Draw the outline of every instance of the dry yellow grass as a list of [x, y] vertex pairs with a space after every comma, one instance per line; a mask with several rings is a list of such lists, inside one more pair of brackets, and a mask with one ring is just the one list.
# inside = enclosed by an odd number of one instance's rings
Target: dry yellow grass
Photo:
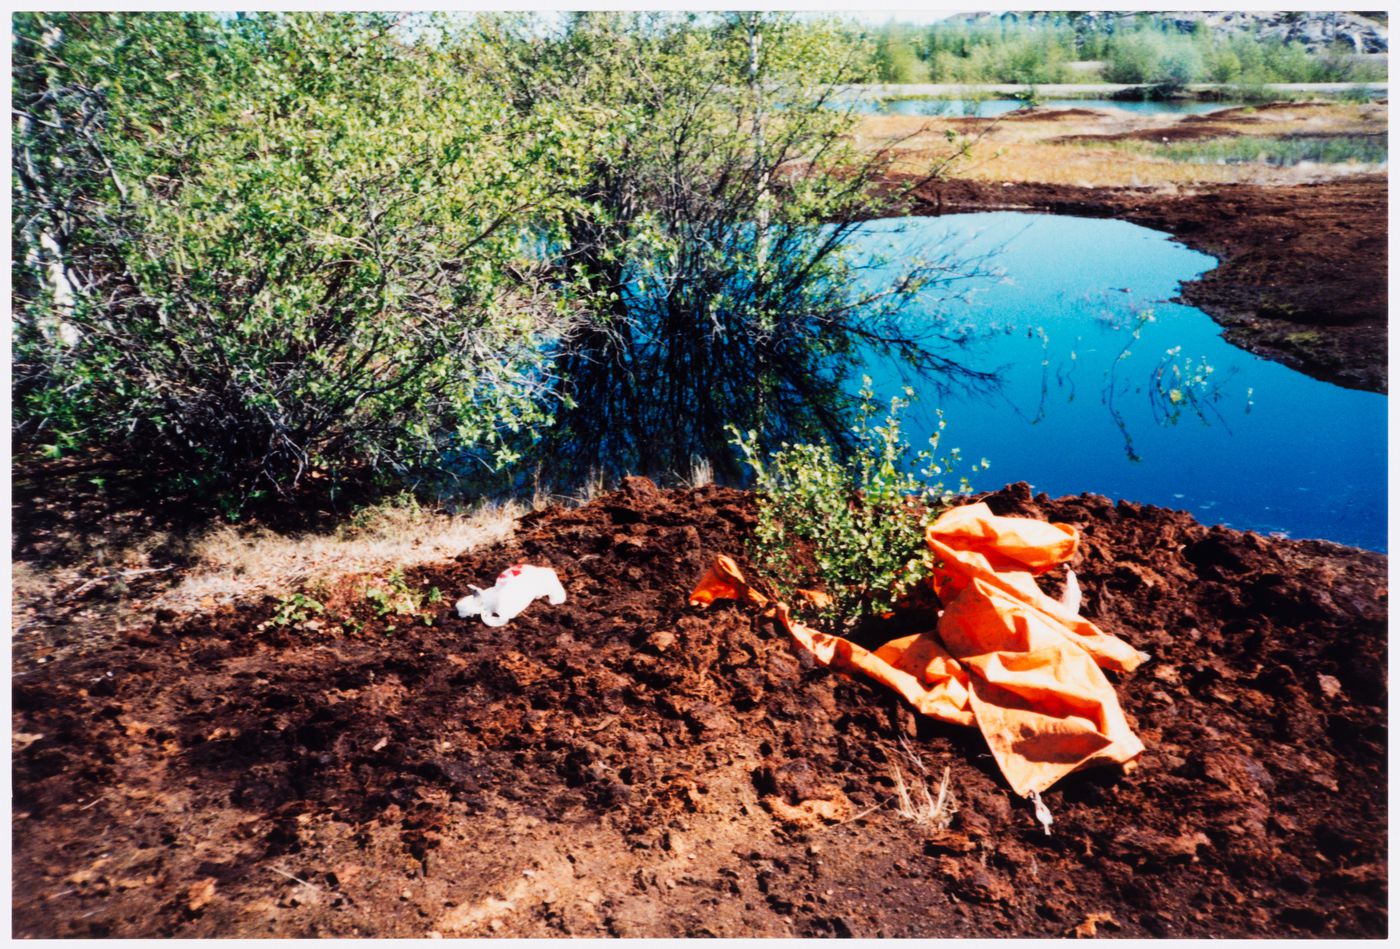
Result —
[[[1181, 115], [1143, 115], [1114, 110], [1079, 110], [1074, 113], [1047, 112], [1045, 119], [980, 120], [884, 115], [863, 116], [854, 134], [857, 142], [868, 149], [893, 146], [897, 155], [895, 170], [918, 173], [950, 153], [946, 133], [950, 130], [977, 139], [969, 156], [950, 168], [951, 177], [975, 180], [1038, 183], [1084, 187], [1178, 187], [1212, 183], [1289, 184], [1335, 177], [1371, 168], [1338, 166], [1279, 167], [1253, 162], [1234, 164], [1198, 164], [1134, 153], [1102, 143], [1056, 141], [1072, 136], [1114, 136], [1151, 130], [1169, 130], [1188, 119]], [[1273, 137], [1304, 134], [1350, 135], [1385, 132], [1388, 112], [1382, 104], [1302, 103], [1249, 111], [1234, 111], [1209, 121], [1223, 135]]]
[[[888, 750], [891, 777], [895, 785], [896, 812], [904, 819], [910, 820], [935, 832], [948, 830], [958, 809], [956, 801], [949, 788], [950, 769], [945, 766], [936, 796], [931, 791], [931, 777], [921, 757], [902, 735], [900, 753]], [[902, 757], [910, 767], [911, 775], [907, 782], [898, 763]]]
[[191, 544], [194, 565], [184, 572], [179, 583], [164, 593], [155, 605], [181, 610], [199, 608], [253, 594], [288, 592], [312, 578], [376, 572], [387, 567], [402, 568], [451, 558], [465, 550], [504, 539], [514, 531], [517, 519], [529, 510], [525, 505], [513, 503], [485, 505], [463, 514], [420, 508], [415, 505], [385, 505], [369, 509], [331, 533], [286, 536], [264, 531], [245, 532], [227, 525], [215, 527]]

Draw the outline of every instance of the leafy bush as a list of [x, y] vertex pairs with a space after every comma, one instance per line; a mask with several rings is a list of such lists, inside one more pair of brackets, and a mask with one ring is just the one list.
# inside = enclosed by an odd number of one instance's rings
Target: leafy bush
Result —
[[1203, 78], [1206, 73], [1206, 65], [1196, 39], [1180, 34], [1168, 34], [1147, 30], [1115, 37], [1108, 47], [1108, 61], [1104, 71], [1105, 81], [1117, 83], [1154, 85], [1165, 91], [1174, 91]]
[[1354, 86], [1341, 90], [1336, 96], [1337, 101], [1354, 104], [1368, 104], [1376, 100], [1377, 95], [1365, 86]]
[[929, 66], [918, 55], [910, 35], [911, 28], [900, 29], [892, 27], [880, 32], [876, 42], [875, 60], [879, 81], [886, 83], [906, 84], [926, 82], [929, 78]]
[[1210, 47], [1204, 54], [1204, 64], [1206, 77], [1213, 83], [1234, 83], [1240, 79], [1243, 69], [1243, 65], [1237, 53], [1227, 45], [1216, 44]]
[[395, 17], [372, 15], [264, 15], [224, 20], [202, 15], [22, 14], [17, 17], [15, 107], [17, 111], [16, 280], [23, 314], [16, 331], [17, 415], [24, 435], [59, 452], [88, 443], [119, 445], [238, 505], [264, 492], [291, 492], [308, 476], [402, 475], [468, 456], [508, 463], [501, 433], [537, 425], [540, 347], [557, 330], [557, 311], [538, 294], [523, 242], [542, 222], [522, 212], [543, 205], [566, 177], [573, 153], [567, 120], [543, 111], [523, 118], [466, 78], [460, 45], [447, 30], [407, 43]]
[[[1361, 60], [1345, 52], [1310, 53], [1304, 45], [1245, 31], [1224, 36], [1208, 31], [1200, 21], [1184, 32], [1176, 20], [1150, 14], [1098, 18], [1080, 13], [1065, 13], [1028, 23], [1011, 20], [971, 24], [950, 20], [929, 27], [921, 43], [910, 44], [936, 82], [1058, 83], [1096, 81], [1090, 72], [1071, 72], [1065, 65], [1071, 61], [1104, 60], [1104, 82], [1161, 86], [1165, 92], [1193, 82], [1246, 83], [1385, 81], [1385, 65]], [[881, 48], [906, 36], [908, 27], [893, 22], [874, 33]], [[915, 75], [917, 64], [905, 64], [904, 71]]]
[[[927, 576], [933, 560], [925, 542], [925, 530], [955, 496], [940, 481], [958, 461], [959, 449], [952, 449], [945, 458], [935, 459], [944, 423], [940, 411], [938, 427], [925, 448], [914, 454], [902, 433], [900, 414], [909, 404], [908, 398], [893, 398], [882, 421], [867, 376], [853, 430], [855, 447], [845, 461], [826, 443], [785, 445], [764, 460], [755, 432], [732, 431], [734, 442], [753, 471], [760, 510], [753, 551], [762, 576], [799, 612], [811, 610], [794, 594], [803, 554], [809, 551], [831, 604], [815, 611], [818, 619], [832, 628], [853, 626], [863, 618], [888, 611], [906, 592]], [[917, 475], [907, 470], [912, 460], [921, 466]], [[984, 458], [973, 470], [988, 466]], [[959, 490], [969, 490], [964, 477]]]
[[897, 275], [880, 287], [860, 280], [853, 242], [862, 220], [897, 213], [911, 189], [935, 177], [962, 152], [962, 141], [898, 178], [891, 173], [896, 151], [864, 147], [853, 129], [858, 117], [830, 106], [835, 89], [864, 77], [871, 51], [833, 28], [781, 14], [725, 14], [709, 26], [670, 15], [573, 14], [558, 41], [539, 42], [535, 30], [508, 22], [483, 25], [480, 47], [498, 60], [483, 67], [525, 115], [548, 103], [563, 103], [589, 128], [590, 158], [549, 254], [560, 291], [576, 304], [583, 317], [556, 351], [557, 419], [538, 454], [546, 482], [579, 482], [593, 469], [609, 478], [628, 472], [665, 477], [684, 471], [694, 457], [707, 458], [721, 479], [742, 474], [725, 426], [759, 429], [767, 440], [844, 440], [848, 427], [846, 379], [862, 351], [891, 352], [915, 368], [950, 377], [959, 372], [959, 348], [900, 318], [900, 309], [949, 277], [968, 274], [951, 254], [923, 261], [910, 255]]
[[994, 45], [977, 45], [970, 47], [965, 55], [956, 55], [946, 50], [940, 50], [934, 53], [930, 62], [930, 71], [935, 81], [962, 83], [993, 82], [1027, 84], [1049, 84], [1069, 81], [1071, 77], [1062, 48], [1035, 35], [1014, 35]]
[[1077, 58], [1075, 33], [1067, 27], [1035, 26], [1014, 24], [974, 25], [951, 23], [929, 27], [924, 45], [934, 81], [967, 83], [990, 82], [1028, 84], [1060, 83], [1073, 80], [1066, 63]]
[[1202, 78], [1205, 68], [1201, 53], [1192, 45], [1179, 45], [1167, 50], [1157, 62], [1151, 81], [1161, 91], [1177, 91]]

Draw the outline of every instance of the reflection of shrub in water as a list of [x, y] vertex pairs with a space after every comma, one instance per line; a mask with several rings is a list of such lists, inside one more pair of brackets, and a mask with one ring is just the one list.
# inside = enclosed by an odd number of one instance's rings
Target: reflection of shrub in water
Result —
[[1222, 424], [1227, 424], [1216, 406], [1223, 397], [1223, 385], [1233, 373], [1218, 379], [1214, 378], [1215, 368], [1202, 358], [1198, 360], [1188, 357], [1180, 359], [1182, 347], [1178, 346], [1168, 349], [1152, 374], [1152, 385], [1148, 388], [1154, 417], [1161, 424], [1177, 424], [1185, 411], [1190, 411], [1208, 425], [1212, 416]]
[[[1182, 357], [1181, 345], [1169, 348], [1150, 372], [1145, 385], [1130, 378], [1120, 380], [1119, 369], [1132, 356], [1132, 347], [1141, 340], [1144, 329], [1157, 320], [1151, 309], [1135, 312], [1135, 322], [1121, 350], [1115, 357], [1106, 376], [1103, 400], [1124, 439], [1125, 449], [1131, 461], [1140, 461], [1127, 422], [1117, 404], [1119, 394], [1146, 392], [1154, 421], [1162, 425], [1176, 425], [1188, 410], [1204, 424], [1217, 422], [1229, 430], [1228, 422], [1218, 408], [1225, 391], [1224, 386], [1238, 370], [1234, 369], [1222, 377], [1215, 376], [1215, 368], [1203, 358]], [[1252, 406], [1252, 388], [1247, 395], [1246, 414]]]
[[[552, 366], [560, 395], [542, 459], [547, 480], [564, 482], [594, 467], [610, 478], [627, 471], [664, 477], [684, 470], [694, 456], [709, 459], [721, 481], [738, 478], [743, 470], [725, 427], [760, 430], [768, 448], [783, 440], [849, 443], [847, 379], [858, 360], [873, 349], [920, 373], [955, 380], [986, 375], [961, 370], [956, 341], [937, 340], [928, 325], [908, 329], [898, 317], [923, 289], [964, 273], [957, 260], [899, 261], [901, 267], [877, 284], [859, 278], [877, 263], [857, 258], [852, 243], [864, 219], [896, 213], [904, 197], [966, 152], [966, 144], [957, 140], [916, 179], [891, 186], [892, 147], [871, 152], [851, 135], [853, 117], [827, 107], [827, 97], [850, 64], [829, 50], [813, 48], [799, 59], [785, 43], [807, 42], [790, 22], [737, 14], [724, 30], [627, 31], [605, 16], [578, 21], [554, 65], [597, 117], [597, 149], [561, 229], [555, 265], [581, 316]], [[759, 47], [784, 52], [770, 61], [753, 53]]]

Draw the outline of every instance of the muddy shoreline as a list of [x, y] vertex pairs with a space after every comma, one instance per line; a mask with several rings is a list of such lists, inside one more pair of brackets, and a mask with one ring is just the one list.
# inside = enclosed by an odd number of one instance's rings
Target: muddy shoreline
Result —
[[[428, 622], [374, 615], [349, 579], [320, 592], [328, 614], [298, 627], [269, 624], [277, 604], [270, 598], [159, 621], [15, 679], [13, 928], [21, 937], [602, 936], [879, 936], [1382, 937], [1386, 932], [1386, 557], [1325, 542], [1280, 540], [1196, 523], [1188, 514], [1087, 495], [1052, 500], [1014, 484], [987, 498], [995, 511], [1077, 524], [1085, 539], [1073, 564], [1086, 594], [1084, 614], [1154, 658], [1114, 682], [1147, 751], [1130, 775], [1108, 767], [1071, 775], [1045, 795], [1056, 821], [1049, 837], [1006, 787], [975, 731], [919, 719], [880, 688], [814, 667], [769, 623], [737, 607], [688, 608], [685, 595], [715, 553], [742, 556], [755, 517], [752, 495], [721, 487], [663, 491], [632, 478], [622, 489], [581, 508], [536, 512], [508, 540], [408, 574], [409, 583], [447, 594]], [[455, 617], [451, 598], [519, 560], [554, 566], [570, 594], [562, 607], [537, 606], [498, 630]], [[903, 819], [888, 806], [903, 735], [937, 782], [946, 769], [958, 812], [942, 832]]]
[[1367, 175], [1302, 185], [1204, 184], [1177, 191], [954, 179], [930, 184], [918, 191], [911, 214], [932, 214], [998, 210], [1015, 210], [1121, 219], [1168, 232], [1185, 245], [1218, 258], [1219, 266], [1182, 287], [1181, 300], [1203, 310], [1224, 327], [1226, 339], [1240, 347], [1337, 385], [1383, 393], [1387, 391], [1387, 178], [1381, 175]]

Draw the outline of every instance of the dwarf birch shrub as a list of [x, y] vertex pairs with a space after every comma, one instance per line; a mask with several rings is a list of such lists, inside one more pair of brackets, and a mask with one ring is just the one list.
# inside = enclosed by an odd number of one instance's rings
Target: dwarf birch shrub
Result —
[[[926, 529], [958, 494], [971, 489], [965, 476], [954, 491], [943, 484], [960, 458], [958, 448], [936, 457], [945, 423], [939, 410], [937, 427], [924, 449], [914, 452], [903, 433], [901, 413], [909, 406], [914, 390], [905, 388], [905, 397], [893, 397], [881, 419], [869, 377], [865, 377], [852, 428], [853, 450], [844, 459], [827, 443], [786, 444], [766, 458], [761, 456], [757, 433], [732, 431], [734, 442], [753, 471], [760, 512], [752, 549], [762, 576], [799, 612], [814, 613], [817, 620], [833, 630], [854, 625], [864, 618], [889, 611], [904, 594], [928, 576], [933, 561], [924, 539]], [[807, 607], [794, 595], [803, 556], [808, 550], [831, 604], [823, 609]], [[972, 467], [975, 471], [987, 467], [985, 458]]]

